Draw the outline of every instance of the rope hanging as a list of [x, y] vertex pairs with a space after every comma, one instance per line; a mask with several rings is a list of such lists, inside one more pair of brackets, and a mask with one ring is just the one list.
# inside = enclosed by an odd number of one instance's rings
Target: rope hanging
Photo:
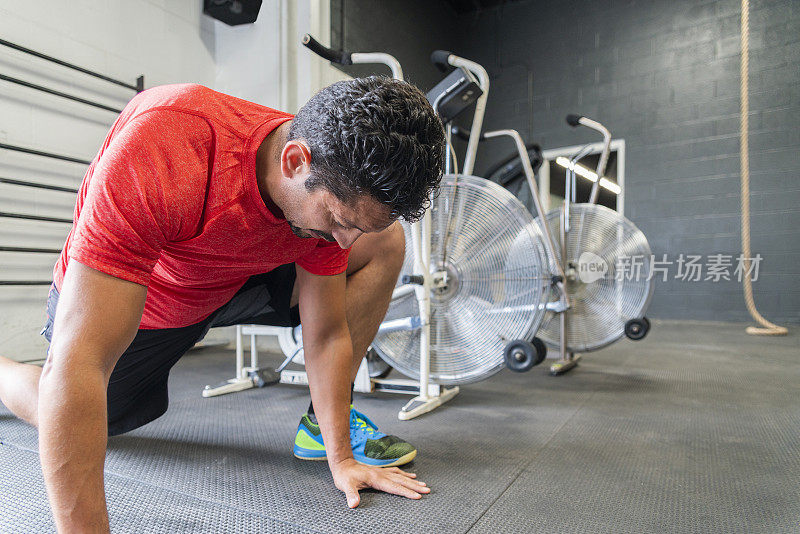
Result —
[[750, 215], [749, 166], [749, 139], [748, 135], [749, 95], [749, 0], [741, 0], [741, 55], [740, 74], [741, 78], [740, 89], [740, 162], [741, 184], [741, 215], [742, 252], [744, 264], [744, 272], [743, 281], [745, 302], [751, 316], [761, 327], [750, 326], [745, 329], [747, 333], [753, 335], [787, 335], [787, 328], [776, 325], [764, 318], [758, 311], [754, 303], [751, 277]]

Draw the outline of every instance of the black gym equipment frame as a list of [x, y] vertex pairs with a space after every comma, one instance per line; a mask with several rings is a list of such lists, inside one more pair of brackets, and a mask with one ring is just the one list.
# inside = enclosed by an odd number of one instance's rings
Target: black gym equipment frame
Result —
[[[128, 83], [4, 40], [0, 38], [0, 46], [4, 46], [101, 80], [139, 93], [144, 90], [144, 75], [137, 76], [135, 84]], [[123, 110], [93, 101], [0, 73], [0, 80], [72, 101], [118, 114]], [[91, 161], [66, 155], [43, 151], [15, 145], [0, 143], [0, 149], [12, 151], [90, 166]], [[78, 194], [78, 189], [45, 184], [10, 178], [0, 177], [0, 183], [5, 184], [74, 194]], [[0, 212], [0, 218], [5, 218], [65, 224], [74, 224], [71, 219], [7, 212]], [[53, 248], [8, 246], [0, 246], [0, 252], [31, 254], [60, 254], [62, 250]], [[33, 280], [0, 280], [0, 286], [26, 286], [51, 285], [51, 281]]]

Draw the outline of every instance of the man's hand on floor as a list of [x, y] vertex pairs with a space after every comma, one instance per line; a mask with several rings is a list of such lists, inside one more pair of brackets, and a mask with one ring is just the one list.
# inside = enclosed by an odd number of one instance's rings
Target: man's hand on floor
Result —
[[413, 499], [420, 499], [422, 495], [430, 492], [430, 488], [424, 483], [416, 480], [416, 474], [407, 472], [395, 467], [385, 468], [362, 465], [350, 457], [330, 467], [336, 487], [346, 494], [347, 503], [350, 508], [356, 508], [360, 502], [359, 489], [372, 488], [389, 493], [399, 495]]

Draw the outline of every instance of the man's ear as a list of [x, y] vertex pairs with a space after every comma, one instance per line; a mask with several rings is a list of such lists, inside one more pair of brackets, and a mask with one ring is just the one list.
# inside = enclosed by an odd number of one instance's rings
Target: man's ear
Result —
[[303, 140], [297, 139], [286, 142], [281, 154], [281, 172], [286, 178], [291, 178], [297, 175], [306, 175], [310, 169], [311, 157], [309, 148]]

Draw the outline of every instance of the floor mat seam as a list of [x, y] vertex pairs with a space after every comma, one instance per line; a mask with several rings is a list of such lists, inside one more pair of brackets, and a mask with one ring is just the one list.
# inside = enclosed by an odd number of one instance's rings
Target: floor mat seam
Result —
[[[267, 514], [256, 513], [238, 506], [233, 505], [216, 500], [204, 498], [160, 485], [147, 482], [109, 470], [104, 470], [104, 474], [113, 477], [124, 480], [129, 480], [143, 485], [148, 487], [157, 488], [161, 490], [193, 499], [202, 503], [210, 503], [215, 504], [227, 509], [257, 517], [272, 520], [276, 522], [319, 534], [323, 534], [323, 531], [313, 529], [304, 525], [300, 525], [276, 518]], [[0, 445], [5, 445], [17, 450], [30, 453], [38, 456], [38, 451], [5, 442], [0, 442]]]
[[33, 449], [11, 442], [4, 441], [0, 438], [0, 445], [8, 446], [14, 449], [29, 452], [38, 455], [38, 450]]
[[268, 514], [256, 513], [247, 509], [217, 500], [202, 498], [196, 495], [140, 480], [111, 471], [105, 471], [106, 474], [126, 480], [130, 480], [146, 486], [160, 489], [164, 491], [190, 498], [203, 503], [210, 503], [215, 504], [227, 509], [247, 514], [254, 516], [272, 520], [283, 524], [320, 534], [324, 532], [276, 518]]
[[[497, 502], [509, 489], [539, 455], [563, 428], [583, 407], [585, 403], [583, 403], [575, 409], [575, 410], [553, 433], [541, 446], [531, 459], [522, 466], [518, 472], [492, 501], [480, 515], [464, 532], [466, 534], [473, 530], [473, 529], [482, 518]], [[594, 394], [589, 397], [590, 399]]]
[[[585, 407], [588, 402], [598, 394], [598, 391], [594, 391], [583, 400], [576, 408], [555, 430], [550, 436], [538, 449], [534, 454], [523, 466], [513, 478], [491, 502], [475, 521], [464, 531], [467, 534], [474, 529], [477, 524], [510, 488], [546, 448], [549, 444], [568, 423]], [[634, 356], [630, 356], [622, 363], [623, 367]], [[607, 377], [604, 381], [608, 381]]]

